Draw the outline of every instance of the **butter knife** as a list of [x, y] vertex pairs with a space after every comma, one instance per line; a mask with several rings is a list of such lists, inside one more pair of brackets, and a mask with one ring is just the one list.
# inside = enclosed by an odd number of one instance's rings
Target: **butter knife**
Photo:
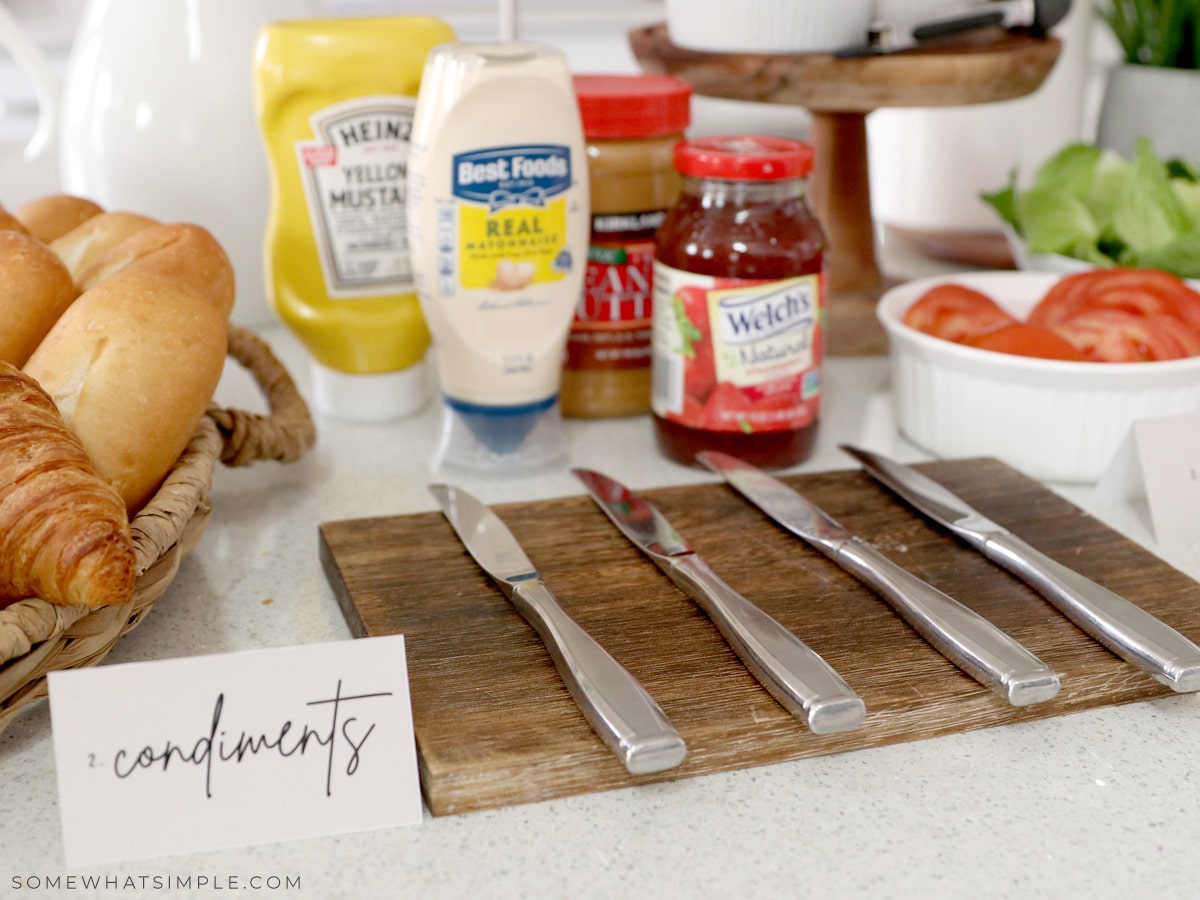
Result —
[[1116, 655], [1180, 693], [1200, 690], [1200, 647], [1140, 607], [1041, 552], [985, 516], [935, 480], [907, 466], [876, 453], [843, 444], [841, 448], [861, 463], [865, 471], [929, 518], [937, 522], [990, 559], [1030, 585], [1079, 628]]
[[985, 27], [1029, 30], [1036, 34], [1043, 34], [1062, 20], [1068, 14], [1071, 4], [1070, 0], [994, 0], [984, 3], [976, 2], [952, 5], [914, 21], [893, 18], [876, 20], [868, 27], [868, 40], [865, 45], [836, 49], [834, 55], [841, 58], [893, 53], [917, 47], [930, 40]]
[[798, 536], [874, 590], [928, 642], [970, 676], [998, 693], [1016, 707], [1050, 700], [1061, 688], [1057, 674], [1015, 639], [978, 614], [890, 560], [865, 541], [850, 532], [792, 488], [746, 462], [721, 452], [703, 451], [695, 457], [708, 468], [724, 477], [728, 483], [784, 528]]
[[864, 702], [824, 659], [773, 618], [758, 608], [719, 578], [648, 501], [607, 476], [593, 470], [577, 468], [572, 470], [585, 486], [591, 497], [625, 536], [650, 557], [675, 585], [698, 603], [748, 669], [779, 704], [803, 721], [816, 735], [852, 730], [864, 722], [866, 711]]
[[468, 552], [500, 587], [513, 605], [541, 637], [577, 705], [600, 738], [610, 747], [631, 774], [645, 774], [673, 768], [684, 761], [686, 745], [657, 703], [635, 677], [566, 614], [499, 515], [469, 493], [450, 485], [434, 484], [428, 487]]

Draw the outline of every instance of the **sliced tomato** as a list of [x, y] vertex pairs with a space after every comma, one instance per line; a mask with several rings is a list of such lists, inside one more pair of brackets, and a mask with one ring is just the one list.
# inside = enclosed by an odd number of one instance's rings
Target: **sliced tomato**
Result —
[[904, 324], [930, 335], [957, 342], [1009, 325], [1018, 321], [984, 293], [957, 283], [945, 283], [932, 288], [920, 297], [908, 310], [903, 319]]
[[1097, 269], [1070, 274], [1059, 279], [1054, 283], [1026, 318], [1030, 324], [1051, 328], [1064, 322], [1087, 308], [1087, 298], [1096, 279], [1104, 270]]
[[1178, 359], [1190, 355], [1177, 336], [1179, 329], [1188, 329], [1170, 316], [1154, 315], [1144, 316], [1117, 309], [1091, 309], [1079, 313], [1052, 329], [1091, 360], [1109, 362], [1139, 362]]
[[1137, 315], [1171, 315], [1200, 333], [1200, 295], [1179, 277], [1160, 270], [1119, 267], [1086, 271], [1065, 276], [1054, 284], [1027, 318], [1030, 323], [1052, 328], [1085, 311], [1096, 309], [1114, 309]]
[[1164, 315], [1154, 317], [1158, 322], [1179, 344], [1185, 356], [1200, 356], [1200, 329], [1195, 328], [1173, 316]]
[[1087, 357], [1070, 342], [1052, 330], [1044, 327], [1019, 322], [968, 339], [964, 342], [971, 346], [991, 351], [1039, 358], [1075, 361], [1086, 361]]

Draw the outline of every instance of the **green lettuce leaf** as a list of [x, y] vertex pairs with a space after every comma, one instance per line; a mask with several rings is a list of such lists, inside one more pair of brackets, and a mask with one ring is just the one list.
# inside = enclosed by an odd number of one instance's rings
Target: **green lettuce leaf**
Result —
[[1141, 137], [1137, 142], [1133, 163], [1113, 213], [1112, 225], [1115, 232], [1132, 252], [1138, 255], [1169, 245], [1173, 240], [1191, 229], [1191, 220], [1171, 185], [1165, 163], [1155, 156], [1149, 140]]
[[1183, 179], [1172, 179], [1171, 186], [1190, 220], [1190, 230], [1200, 232], [1200, 181], [1191, 181]]
[[1063, 255], [1084, 261], [1101, 268], [1116, 266], [1122, 248], [1108, 246], [1086, 241], [1082, 241], [1072, 246], [1070, 250], [1062, 254]]
[[1200, 163], [1181, 159], [1166, 161], [1157, 156], [1149, 139], [1139, 139], [1131, 161], [1110, 150], [1083, 143], [1071, 143], [1041, 164], [1029, 189], [1019, 189], [1016, 171], [1010, 173], [1008, 184], [998, 191], [979, 195], [1027, 244], [1030, 251], [1039, 254], [1061, 254], [1099, 266], [1124, 265], [1160, 268], [1187, 277], [1197, 277], [1200, 258], [1195, 237], [1200, 234]]
[[1111, 223], [1124, 186], [1130, 176], [1131, 164], [1114, 151], [1105, 149], [1098, 155], [1091, 173], [1091, 178], [1081, 196], [1099, 223]]
[[1094, 245], [1099, 241], [1101, 228], [1084, 202], [1067, 191], [1052, 187], [1041, 187], [1020, 193], [1016, 200], [1017, 219], [1021, 224], [1022, 233], [1030, 250], [1035, 253], [1050, 254], [1055, 253], [1070, 254], [1076, 247]]
[[1083, 143], [1073, 143], [1063, 148], [1044, 162], [1035, 175], [1032, 189], [1051, 188], [1063, 190], [1077, 197], [1084, 197], [1092, 181], [1094, 172], [1103, 153], [1099, 147]]
[[1173, 159], [1166, 162], [1168, 173], [1171, 178], [1177, 178], [1195, 182], [1200, 180], [1200, 165], [1184, 159]]
[[1200, 279], [1200, 234], [1194, 231], [1183, 235], [1163, 246], [1137, 254], [1131, 264], [1141, 267], [1162, 269], [1176, 274], [1182, 277]]

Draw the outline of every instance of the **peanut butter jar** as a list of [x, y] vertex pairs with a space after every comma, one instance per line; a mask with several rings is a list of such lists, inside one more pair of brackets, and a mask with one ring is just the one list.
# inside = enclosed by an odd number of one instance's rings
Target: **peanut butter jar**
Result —
[[691, 84], [676, 77], [653, 75], [578, 75], [573, 78], [585, 133], [591, 201], [591, 232], [585, 281], [569, 336], [559, 399], [564, 416], [596, 418], [635, 415], [650, 411], [653, 270], [655, 233], [679, 194], [679, 176], [673, 165], [673, 153], [690, 121]]

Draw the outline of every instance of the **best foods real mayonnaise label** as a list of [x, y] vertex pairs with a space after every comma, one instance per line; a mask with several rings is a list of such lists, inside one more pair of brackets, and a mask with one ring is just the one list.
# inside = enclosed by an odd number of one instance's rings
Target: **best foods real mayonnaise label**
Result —
[[570, 147], [556, 144], [537, 144], [490, 148], [455, 155], [452, 164], [452, 194], [460, 201], [457, 246], [439, 246], [439, 271], [446, 275], [449, 268], [459, 266], [459, 283], [466, 288], [490, 288], [494, 290], [518, 290], [531, 284], [560, 281], [574, 263], [566, 246], [566, 197], [572, 183]]

